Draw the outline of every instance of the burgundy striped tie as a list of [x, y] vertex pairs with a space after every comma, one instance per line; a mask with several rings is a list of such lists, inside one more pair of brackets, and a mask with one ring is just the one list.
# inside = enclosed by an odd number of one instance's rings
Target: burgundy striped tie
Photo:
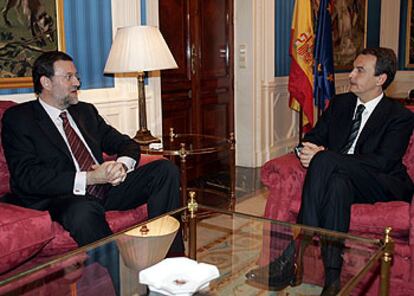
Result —
[[[79, 167], [81, 171], [89, 171], [91, 167], [95, 163], [91, 155], [84, 144], [70, 124], [67, 116], [66, 112], [62, 112], [59, 116], [63, 122], [63, 127], [70, 147], [74, 156], [78, 163]], [[106, 191], [106, 186], [102, 185], [89, 185], [86, 190], [89, 194], [96, 197], [100, 199], [104, 199]]]

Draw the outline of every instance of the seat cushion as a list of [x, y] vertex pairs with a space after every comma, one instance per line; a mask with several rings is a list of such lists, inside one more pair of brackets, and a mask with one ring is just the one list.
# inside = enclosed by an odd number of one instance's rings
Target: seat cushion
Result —
[[[389, 226], [392, 227], [392, 237], [407, 238], [409, 233], [409, 226], [410, 218], [409, 216], [410, 204], [402, 201], [393, 201], [391, 202], [378, 202], [374, 204], [353, 204], [351, 210], [351, 220], [350, 231], [353, 232], [363, 233], [368, 235], [373, 234], [377, 237], [382, 237], [384, 234], [384, 229]], [[296, 200], [291, 203], [289, 211], [293, 217], [296, 217], [299, 211], [300, 201]]]
[[37, 253], [53, 238], [52, 227], [52, 222], [47, 211], [39, 211], [20, 207], [9, 204], [0, 203], [0, 232], [1, 236], [0, 245], [0, 274], [17, 266], [33, 256]]
[[401, 201], [393, 201], [391, 202], [378, 202], [374, 204], [353, 204], [351, 211], [351, 225], [350, 230], [360, 232], [376, 234], [383, 236], [385, 228], [389, 226], [392, 227], [392, 237], [408, 237], [410, 225], [410, 215], [409, 213], [410, 207], [409, 203]]
[[[112, 231], [115, 233], [141, 222], [147, 219], [147, 208], [146, 204], [135, 209], [124, 211], [110, 211], [106, 212], [106, 218]], [[51, 256], [69, 251], [77, 248], [77, 244], [70, 235], [61, 225], [56, 222], [53, 222], [52, 228], [55, 238], [48, 244], [43, 249], [41, 253], [42, 256]]]

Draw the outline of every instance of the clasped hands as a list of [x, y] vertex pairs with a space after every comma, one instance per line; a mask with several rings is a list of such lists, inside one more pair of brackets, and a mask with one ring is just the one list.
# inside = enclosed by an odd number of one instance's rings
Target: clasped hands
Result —
[[123, 163], [114, 161], [107, 161], [101, 164], [95, 164], [91, 166], [91, 170], [87, 172], [87, 185], [106, 184], [111, 184], [112, 186], [116, 186], [120, 184], [125, 180], [127, 175], [127, 171], [126, 167]]
[[300, 161], [303, 166], [303, 167], [307, 168], [315, 154], [326, 149], [325, 148], [324, 146], [319, 146], [313, 143], [309, 142], [304, 142], [302, 143], [303, 147], [298, 155]]

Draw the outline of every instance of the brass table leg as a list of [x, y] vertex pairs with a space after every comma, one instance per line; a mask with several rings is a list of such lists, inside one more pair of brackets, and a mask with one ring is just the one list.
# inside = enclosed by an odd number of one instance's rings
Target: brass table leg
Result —
[[189, 213], [189, 257], [194, 260], [196, 260], [197, 241], [196, 220], [196, 213], [198, 209], [198, 205], [195, 199], [196, 194], [194, 191], [190, 191], [192, 192], [189, 192], [190, 199], [187, 206]]
[[[186, 160], [187, 152], [185, 147], [185, 143], [181, 143], [180, 145], [181, 147], [179, 151], [180, 163], [180, 174], [181, 196], [181, 205], [183, 206], [187, 205], [187, 175]], [[183, 222], [184, 225], [183, 230], [183, 240], [186, 241], [188, 236], [188, 218], [186, 215]]]
[[384, 296], [385, 296], [389, 295], [390, 283], [390, 272], [394, 247], [394, 243], [390, 235], [392, 228], [388, 226], [385, 230], [384, 240], [385, 250], [382, 258], [381, 265], [380, 284], [380, 288], [379, 295]]
[[179, 152], [180, 162], [180, 172], [181, 192], [181, 200], [182, 206], [187, 205], [187, 175], [186, 160], [187, 152], [185, 147], [185, 143], [181, 143], [180, 145], [181, 147]]

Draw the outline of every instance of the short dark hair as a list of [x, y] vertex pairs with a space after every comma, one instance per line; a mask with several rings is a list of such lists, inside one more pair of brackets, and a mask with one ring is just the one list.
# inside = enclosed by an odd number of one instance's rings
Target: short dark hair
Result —
[[393, 49], [380, 47], [378, 48], [366, 48], [361, 51], [360, 55], [371, 55], [376, 57], [375, 76], [378, 76], [382, 74], [386, 74], [387, 78], [382, 87], [384, 91], [392, 82], [394, 80], [397, 68], [397, 59]]
[[34, 87], [34, 91], [37, 95], [41, 93], [43, 88], [40, 82], [40, 78], [43, 76], [50, 78], [54, 75], [54, 63], [61, 60], [66, 61], [73, 61], [72, 57], [65, 53], [60, 51], [49, 51], [41, 54], [35, 61], [32, 70], [32, 75]]

